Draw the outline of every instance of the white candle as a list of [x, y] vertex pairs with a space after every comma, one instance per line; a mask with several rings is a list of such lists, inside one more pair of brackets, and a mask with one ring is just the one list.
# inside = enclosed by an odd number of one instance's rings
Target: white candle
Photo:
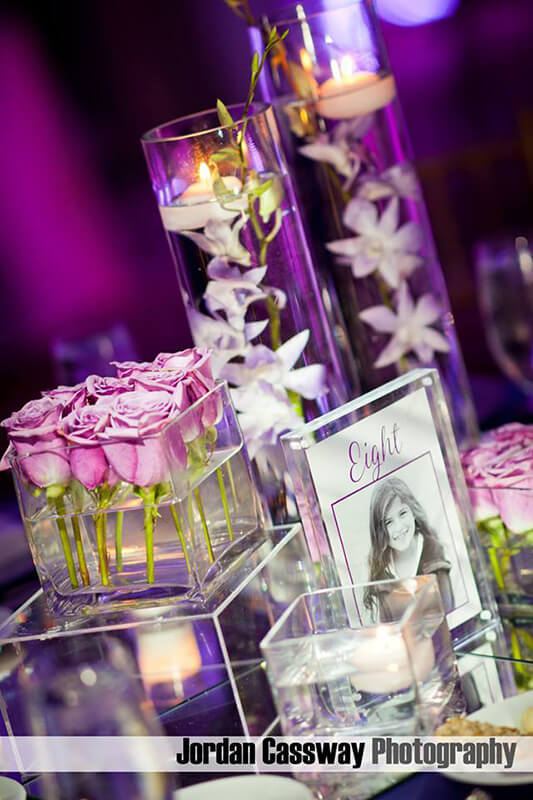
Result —
[[[173, 232], [203, 228], [209, 219], [230, 220], [238, 214], [239, 210], [237, 202], [235, 209], [223, 207], [217, 200], [214, 193], [212, 177], [208, 166], [203, 161], [199, 169], [199, 181], [190, 184], [180, 196], [176, 205], [159, 207], [160, 212], [165, 229]], [[228, 176], [223, 178], [228, 194], [238, 196], [242, 187], [241, 181], [235, 176]]]
[[392, 75], [381, 77], [377, 74], [366, 71], [353, 72], [353, 62], [350, 56], [344, 56], [339, 64], [334, 58], [331, 62], [332, 77], [320, 85], [318, 91], [319, 99], [316, 105], [317, 112], [323, 117], [329, 119], [348, 119], [356, 116], [368, 114], [386, 106], [395, 98], [396, 91], [394, 79]]
[[412, 666], [402, 634], [391, 632], [386, 626], [380, 626], [377, 630], [374, 638], [363, 642], [350, 658], [350, 662], [357, 668], [358, 672], [350, 677], [353, 685], [359, 691], [375, 693], [390, 693], [405, 690], [415, 681], [425, 681], [429, 676], [435, 664], [435, 654], [431, 639], [422, 639], [416, 642], [411, 652]]
[[137, 635], [137, 655], [140, 673], [146, 690], [149, 694], [151, 688], [159, 684], [171, 684], [177, 697], [181, 697], [183, 693], [183, 681], [197, 673], [202, 665], [201, 656], [196, 639], [193, 628], [190, 624], [175, 626], [169, 624], [160, 629], [156, 629], [148, 627], [139, 627]]

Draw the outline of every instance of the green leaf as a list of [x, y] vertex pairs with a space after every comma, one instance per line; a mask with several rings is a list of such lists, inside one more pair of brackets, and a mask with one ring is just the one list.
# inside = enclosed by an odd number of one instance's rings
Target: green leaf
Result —
[[266, 181], [253, 187], [248, 193], [254, 197], [259, 197], [265, 193], [271, 187], [273, 183], [273, 178]]
[[283, 186], [278, 178], [266, 181], [261, 187], [262, 190], [259, 196], [259, 213], [263, 222], [268, 223], [272, 213], [280, 207], [283, 196]]
[[289, 61], [287, 65], [291, 76], [291, 81], [299, 97], [306, 99], [310, 99], [316, 97], [318, 92], [318, 86], [316, 81], [313, 76], [306, 72], [303, 68], [293, 61]]
[[228, 146], [221, 149], [213, 153], [210, 157], [210, 161], [217, 163], [226, 162], [236, 166], [240, 166], [241, 160], [238, 149], [234, 147]]
[[259, 67], [259, 56], [257, 52], [258, 51], [254, 51], [251, 64], [251, 72], [253, 77], [257, 72]]
[[224, 103], [219, 99], [217, 99], [217, 112], [219, 120], [221, 125], [226, 126], [234, 126], [234, 121], [229, 111]]

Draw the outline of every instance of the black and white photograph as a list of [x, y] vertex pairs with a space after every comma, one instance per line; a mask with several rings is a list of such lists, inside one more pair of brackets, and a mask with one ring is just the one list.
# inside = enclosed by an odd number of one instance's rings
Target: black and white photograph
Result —
[[[360, 584], [432, 574], [436, 577], [450, 629], [460, 625], [479, 611], [480, 601], [465, 542], [464, 524], [458, 512], [438, 439], [435, 423], [424, 392], [417, 391], [375, 412], [308, 449], [307, 456], [326, 529], [339, 573], [344, 584]], [[362, 612], [378, 619], [387, 616], [378, 586], [368, 586], [364, 593]]]

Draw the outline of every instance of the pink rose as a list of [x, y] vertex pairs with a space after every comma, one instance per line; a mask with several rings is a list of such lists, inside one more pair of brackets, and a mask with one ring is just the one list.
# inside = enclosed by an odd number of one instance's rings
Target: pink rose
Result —
[[[116, 396], [112, 401], [109, 408], [109, 420], [105, 429], [98, 434], [108, 461], [116, 472], [124, 481], [141, 486], [150, 486], [168, 479], [168, 464], [162, 439], [158, 434], [179, 411], [169, 393], [160, 391], [134, 391]], [[181, 467], [186, 465], [186, 452], [184, 443], [179, 434], [173, 432], [173, 457], [177, 459]]]
[[103, 448], [98, 444], [98, 433], [105, 429], [109, 421], [109, 402], [103, 401], [94, 405], [84, 406], [71, 412], [68, 416], [61, 420], [59, 428], [60, 432], [71, 445], [80, 445], [69, 449], [69, 456], [72, 473], [77, 480], [89, 490], [93, 490], [98, 486], [103, 484], [109, 476], [109, 469]]
[[462, 454], [461, 458], [466, 479], [477, 520], [485, 519], [491, 516], [500, 516], [507, 528], [516, 533], [524, 532], [533, 528], [533, 426], [511, 423], [486, 434], [480, 445]]
[[64, 409], [64, 413], [68, 414], [72, 409], [80, 407], [85, 403], [86, 397], [86, 390], [85, 383], [81, 382], [72, 387], [66, 386], [60, 386], [54, 389], [42, 392], [42, 397], [48, 397], [54, 400], [58, 400], [62, 405]]
[[154, 369], [152, 362], [113, 362], [115, 361], [109, 363], [115, 367], [119, 378], [128, 378], [134, 372]]
[[107, 377], [103, 377], [96, 375], [90, 375], [85, 381], [87, 397], [90, 402], [94, 402], [101, 398], [110, 397], [126, 392], [131, 391], [135, 388], [132, 380], [124, 378]]
[[42, 488], [53, 485], [65, 485], [70, 479], [70, 466], [63, 439], [57, 434], [57, 427], [63, 407], [59, 400], [47, 396], [29, 402], [0, 424], [7, 429], [10, 442], [10, 448], [20, 459], [19, 464], [29, 481]]

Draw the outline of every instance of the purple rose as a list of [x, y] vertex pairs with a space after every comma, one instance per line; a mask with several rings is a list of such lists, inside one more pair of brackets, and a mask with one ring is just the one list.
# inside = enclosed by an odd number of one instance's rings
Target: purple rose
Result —
[[465, 452], [461, 457], [466, 479], [477, 520], [486, 519], [490, 516], [501, 516], [504, 523], [512, 532], [519, 533], [533, 528], [533, 426], [511, 423], [486, 434], [479, 446]]
[[110, 362], [111, 366], [115, 366], [118, 378], [128, 378], [134, 372], [154, 369], [152, 362], [137, 362], [129, 361], [127, 362]]
[[[114, 397], [109, 407], [109, 420], [105, 429], [98, 434], [108, 461], [116, 472], [124, 481], [142, 486], [150, 486], [168, 479], [168, 464], [162, 439], [157, 435], [178, 412], [172, 396], [166, 392], [150, 391], [134, 391]], [[172, 438], [173, 448], [173, 456], [183, 468], [186, 464], [186, 450], [179, 433], [173, 432]]]
[[[130, 378], [134, 385], [135, 389], [150, 391], [165, 391], [171, 394], [175, 392], [176, 388], [180, 385], [187, 374], [180, 371], [168, 370], [153, 370], [135, 371], [132, 372]], [[181, 399], [182, 394], [178, 394], [176, 400]], [[184, 398], [184, 404], [187, 400]]]
[[48, 397], [61, 403], [64, 409], [64, 413], [67, 414], [75, 408], [78, 408], [85, 404], [86, 396], [86, 390], [85, 383], [81, 382], [72, 387], [66, 386], [60, 386], [54, 389], [42, 392], [42, 397]]
[[109, 475], [109, 468], [104, 451], [98, 441], [98, 434], [105, 429], [109, 421], [109, 402], [103, 401], [94, 405], [84, 406], [71, 412], [68, 416], [61, 420], [59, 430], [69, 444], [80, 446], [71, 447], [68, 452], [73, 476], [84, 486], [89, 490], [93, 490], [111, 477], [111, 483], [115, 482], [114, 477]]
[[90, 375], [85, 381], [87, 397], [90, 402], [94, 402], [101, 398], [110, 397], [126, 392], [131, 391], [135, 388], [133, 381], [126, 378], [104, 377], [96, 375]]
[[19, 464], [29, 481], [42, 488], [53, 485], [65, 485], [70, 479], [71, 473], [64, 441], [57, 433], [57, 427], [63, 407], [59, 400], [46, 396], [28, 403], [0, 424], [7, 429], [12, 450], [20, 459]]

